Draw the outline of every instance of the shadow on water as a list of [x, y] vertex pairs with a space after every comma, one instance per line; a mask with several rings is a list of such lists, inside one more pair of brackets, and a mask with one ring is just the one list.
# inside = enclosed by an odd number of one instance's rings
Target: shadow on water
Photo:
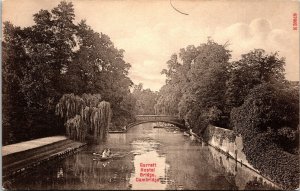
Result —
[[[106, 142], [100, 145], [91, 145], [74, 155], [60, 161], [43, 166], [20, 178], [9, 186], [13, 189], [30, 189], [43, 190], [47, 189], [92, 190], [111, 189], [116, 190], [133, 189], [157, 189], [161, 190], [168, 189], [214, 190], [261, 189], [274, 189], [271, 183], [264, 179], [254, 172], [247, 168], [238, 164], [233, 160], [228, 158], [213, 148], [202, 143], [191, 139], [180, 132], [178, 128], [171, 127], [163, 128], [153, 128], [153, 123], [139, 125], [132, 128], [125, 134], [109, 134]], [[104, 161], [99, 160], [93, 153], [96, 152], [101, 152], [106, 148], [110, 148], [117, 157]]]

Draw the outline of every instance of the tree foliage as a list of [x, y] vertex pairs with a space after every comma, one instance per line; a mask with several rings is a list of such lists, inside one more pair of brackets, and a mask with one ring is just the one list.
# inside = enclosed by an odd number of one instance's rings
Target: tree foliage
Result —
[[264, 83], [252, 89], [241, 106], [233, 109], [231, 116], [234, 127], [236, 132], [242, 135], [244, 146], [244, 151], [247, 157], [247, 160], [263, 173], [268, 175], [278, 182], [290, 188], [295, 188], [298, 186], [299, 178], [299, 160], [297, 156], [299, 147], [299, 131], [298, 127], [299, 121], [299, 93], [297, 90], [285, 87], [276, 86], [268, 83]]
[[268, 54], [262, 49], [256, 49], [246, 54], [243, 54], [241, 59], [231, 64], [229, 69], [230, 71], [230, 77], [227, 82], [227, 87], [226, 94], [227, 100], [227, 105], [234, 107], [240, 106], [243, 103], [244, 99], [254, 87], [263, 83], [282, 84], [286, 83], [284, 75], [284, 71], [285, 59], [277, 57], [279, 56], [277, 52]]
[[299, 148], [299, 87], [294, 87], [285, 79], [284, 72], [285, 59], [280, 57], [278, 53], [268, 53], [261, 49], [255, 49], [244, 55], [238, 61], [230, 61], [231, 55], [227, 48], [208, 39], [208, 42], [197, 47], [192, 45], [180, 50], [179, 54], [173, 54], [167, 64], [167, 68], [161, 72], [166, 75], [166, 84], [161, 88], [156, 105], [158, 110], [164, 108], [169, 114], [178, 115], [185, 120], [195, 133], [201, 135], [209, 124], [220, 126], [224, 128], [231, 128], [243, 137], [244, 149], [248, 161], [264, 174], [276, 181], [285, 185], [289, 188], [295, 188], [299, 181], [299, 160], [297, 156]]
[[56, 115], [60, 115], [65, 121], [66, 133], [67, 136], [74, 140], [84, 141], [88, 134], [93, 136], [94, 141], [98, 142], [105, 139], [111, 119], [112, 114], [110, 106], [110, 102], [102, 101], [100, 94], [93, 95], [89, 94], [83, 94], [82, 96], [78, 96], [73, 94], [64, 94], [56, 106]]
[[[130, 88], [133, 84], [128, 75], [130, 64], [124, 61], [124, 50], [116, 48], [113, 43], [107, 35], [95, 31], [83, 21], [75, 23], [75, 16], [73, 4], [63, 1], [51, 10], [41, 10], [37, 13], [33, 15], [34, 25], [23, 28], [15, 26], [9, 22], [5, 22], [3, 30], [4, 34], [3, 43], [3, 95], [8, 100], [4, 107], [4, 144], [16, 142], [32, 138], [62, 133], [61, 128], [62, 124], [55, 114], [55, 107], [61, 97], [65, 94], [73, 93], [80, 96], [84, 93], [97, 94], [101, 94], [102, 99], [110, 103], [114, 115], [112, 118], [113, 123], [120, 125], [133, 118], [133, 110], [134, 100], [130, 98]], [[130, 104], [124, 103], [131, 100]]]
[[155, 113], [155, 108], [154, 108], [156, 101], [157, 97], [157, 93], [152, 91], [149, 89], [143, 89], [143, 85], [141, 83], [139, 84], [134, 86], [133, 90], [132, 95], [135, 99], [136, 100], [136, 104], [134, 110], [136, 115], [154, 115]]
[[[225, 101], [224, 95], [226, 90], [226, 81], [228, 77], [227, 66], [228, 68], [230, 55], [228, 50], [222, 45], [218, 44], [209, 39], [208, 42], [200, 45], [197, 47], [190, 45], [185, 49], [181, 49], [179, 55], [180, 61], [175, 53], [172, 55], [170, 60], [167, 62], [168, 68], [163, 70], [161, 74], [165, 74], [167, 78], [165, 87], [164, 85], [160, 92], [156, 107], [161, 108], [167, 108], [167, 112], [173, 115], [178, 115], [183, 118], [184, 118], [195, 128], [194, 130], [198, 132], [198, 128], [201, 126], [206, 126], [208, 122], [217, 123], [224, 109]], [[214, 114], [218, 114], [220, 116], [209, 116], [206, 114], [213, 110], [215, 110]]]

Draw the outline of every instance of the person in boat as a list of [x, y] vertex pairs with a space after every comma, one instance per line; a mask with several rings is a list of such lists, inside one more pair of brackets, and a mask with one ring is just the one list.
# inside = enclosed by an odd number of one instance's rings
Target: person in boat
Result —
[[103, 149], [105, 150], [103, 151], [101, 157], [103, 158], [107, 158], [108, 156], [108, 154], [107, 149]]
[[111, 156], [111, 151], [108, 147], [107, 151], [107, 155], [110, 156]]
[[111, 150], [109, 149], [104, 149], [104, 151], [102, 153], [101, 157], [104, 158], [108, 158], [111, 154]]

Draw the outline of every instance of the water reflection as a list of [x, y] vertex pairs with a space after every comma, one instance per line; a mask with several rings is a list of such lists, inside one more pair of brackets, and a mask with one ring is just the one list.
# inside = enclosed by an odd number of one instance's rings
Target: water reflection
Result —
[[[270, 184], [266, 181], [260, 178], [257, 174], [246, 168], [236, 164], [236, 162], [203, 143], [197, 141], [193, 138], [186, 136], [175, 127], [161, 128], [153, 128], [154, 124], [149, 123], [139, 125], [132, 128], [125, 134], [109, 134], [106, 142], [100, 145], [91, 145], [80, 152], [61, 161], [42, 166], [32, 171], [30, 175], [26, 175], [17, 179], [11, 186], [12, 189], [23, 189], [38, 190], [49, 189], [80, 190], [112, 190], [157, 189], [161, 190], [168, 189], [176, 190], [180, 189], [203, 190], [219, 190], [223, 189], [230, 190], [255, 188], [256, 189], [268, 189]], [[120, 156], [103, 162], [93, 155], [94, 152], [100, 152], [105, 148], [110, 148], [113, 154]], [[159, 181], [138, 182], [137, 178], [140, 178], [150, 176], [158, 179]], [[141, 162], [144, 165], [142, 170]], [[148, 173], [153, 175], [145, 175]], [[145, 167], [146, 164], [150, 165]]]
[[[151, 189], [156, 190], [162, 190], [166, 189], [166, 171], [167, 171], [169, 167], [170, 166], [166, 164], [165, 157], [161, 157], [156, 151], [152, 151], [140, 155], [136, 155], [134, 159], [134, 167], [135, 169], [130, 180], [130, 184], [132, 185], [132, 189], [135, 190], [139, 190], [143, 189], [147, 190]], [[141, 168], [141, 163], [145, 164], [149, 164], [153, 163], [156, 164], [154, 170], [150, 173], [146, 173], [143, 171], [141, 171], [142, 167]], [[153, 158], [148, 158], [151, 157]]]
[[232, 184], [236, 185], [237, 189], [242, 190], [273, 190], [280, 189], [275, 184], [271, 182], [267, 179], [263, 177], [258, 175], [257, 173], [250, 169], [244, 166], [232, 159], [222, 154], [218, 151], [212, 147], [208, 147], [212, 158], [211, 163], [213, 163], [214, 167], [218, 169], [221, 172], [226, 175], [227, 180]]
[[60, 167], [57, 172], [57, 179], [63, 178], [63, 174], [64, 175], [62, 167]]

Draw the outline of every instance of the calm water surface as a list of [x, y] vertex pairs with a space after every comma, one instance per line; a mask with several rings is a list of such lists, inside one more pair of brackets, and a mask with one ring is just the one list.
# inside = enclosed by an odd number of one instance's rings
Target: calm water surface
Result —
[[[230, 190], [245, 189], [272, 189], [272, 184], [245, 167], [242, 167], [233, 160], [227, 158], [213, 148], [183, 135], [178, 128], [171, 127], [165, 128], [153, 128], [154, 123], [147, 123], [133, 127], [125, 134], [109, 134], [106, 142], [100, 145], [88, 146], [78, 153], [58, 162], [40, 167], [26, 176], [18, 178], [12, 185], [13, 189], [35, 189], [39, 190], [46, 189], [57, 189], [80, 190], [87, 189], [91, 190], [111, 189], [115, 190], [132, 189], [157, 189], [161, 190], [166, 189], [178, 190], [183, 189], [211, 190], [216, 189]], [[106, 161], [101, 161], [92, 153], [103, 151], [104, 148], [110, 148], [117, 158]], [[141, 163], [144, 164], [155, 165], [155, 167], [141, 167]], [[153, 181], [139, 181], [148, 177]], [[144, 172], [146, 168], [151, 172]]]

